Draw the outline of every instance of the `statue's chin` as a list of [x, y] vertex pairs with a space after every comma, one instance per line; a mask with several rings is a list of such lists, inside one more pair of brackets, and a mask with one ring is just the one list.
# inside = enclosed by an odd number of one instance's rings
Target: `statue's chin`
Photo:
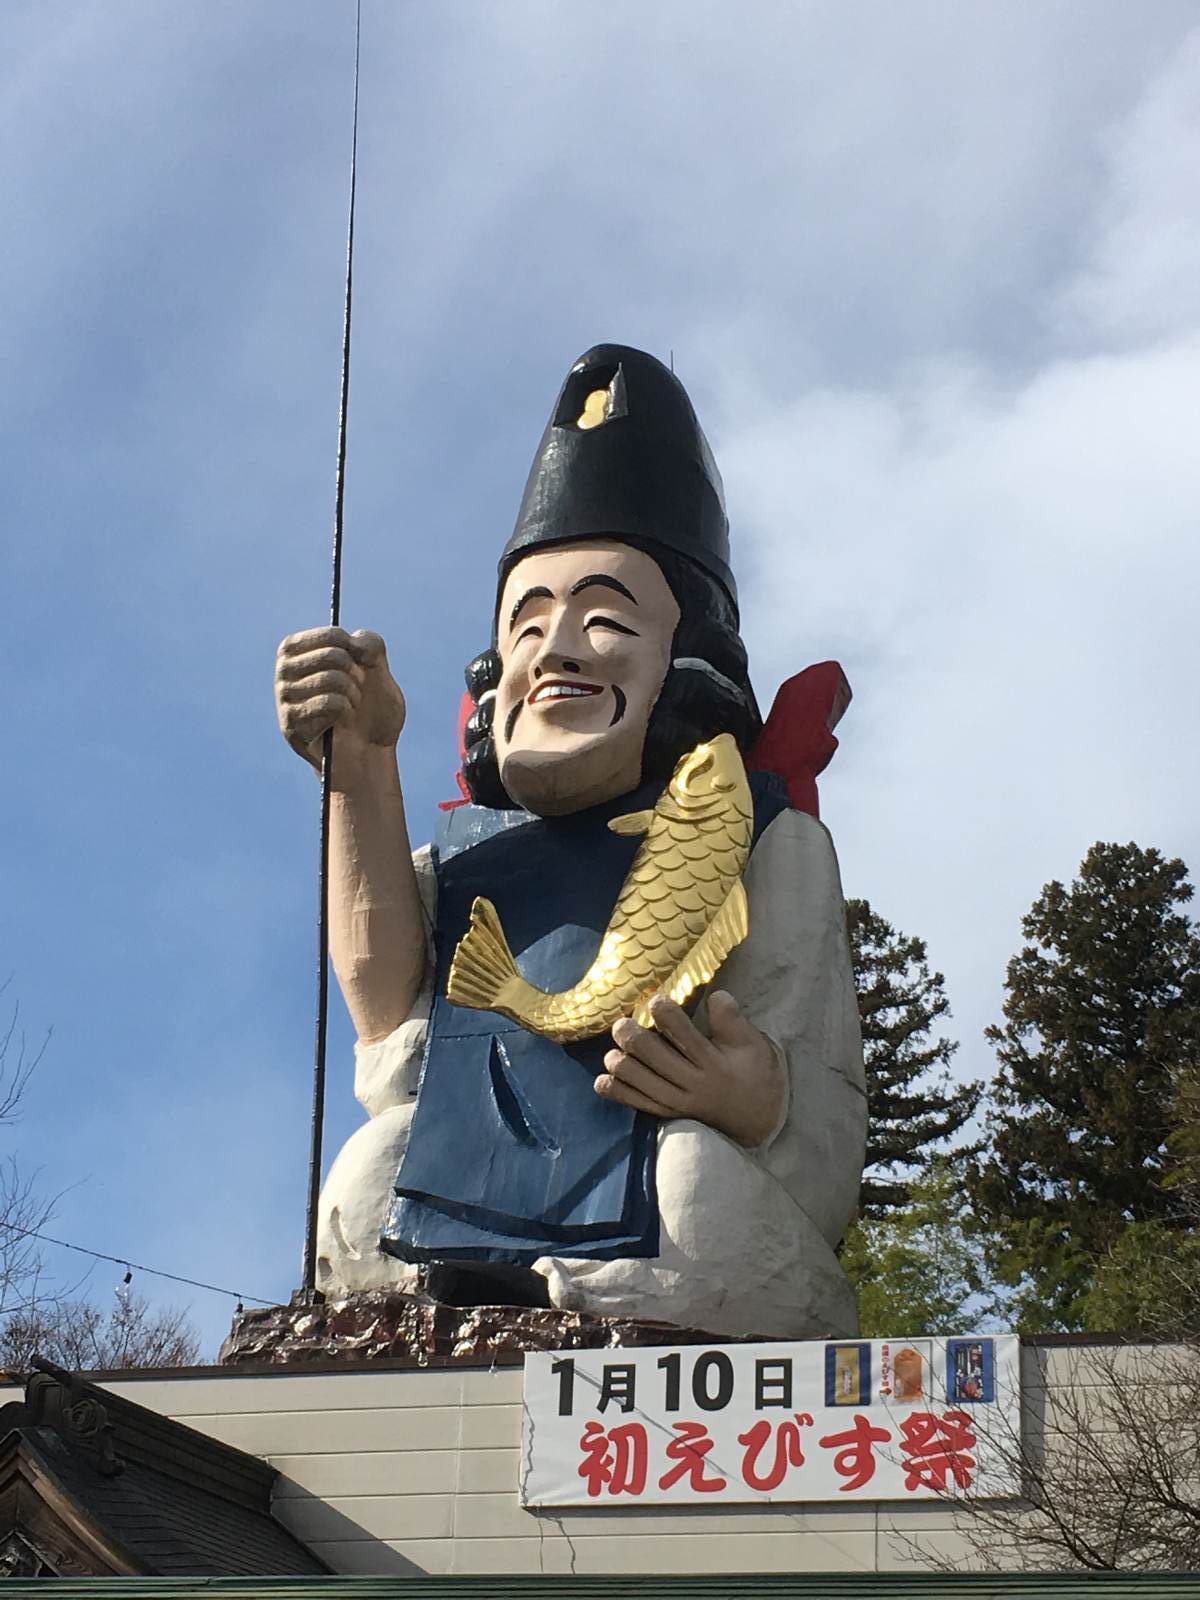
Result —
[[574, 750], [558, 751], [518, 749], [509, 751], [501, 761], [500, 774], [505, 789], [516, 804], [538, 816], [564, 815], [587, 808], [626, 793], [638, 786], [641, 760], [621, 762], [610, 741], [602, 736]]

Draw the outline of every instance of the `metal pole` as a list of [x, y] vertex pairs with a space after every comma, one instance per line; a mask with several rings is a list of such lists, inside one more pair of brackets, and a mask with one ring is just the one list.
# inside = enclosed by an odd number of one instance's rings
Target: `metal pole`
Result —
[[[321, 1175], [328, 1020], [329, 966], [329, 849], [333, 736], [331, 728], [324, 734], [321, 782], [320, 844], [316, 1020], [309, 1176], [303, 1270], [303, 1295], [309, 1301], [315, 1300], [317, 1211]], [[341, 578], [350, 363], [361, 30], [361, 0], [357, 0], [356, 18], [353, 110], [341, 381], [336, 476], [330, 612], [331, 626], [340, 626]]]

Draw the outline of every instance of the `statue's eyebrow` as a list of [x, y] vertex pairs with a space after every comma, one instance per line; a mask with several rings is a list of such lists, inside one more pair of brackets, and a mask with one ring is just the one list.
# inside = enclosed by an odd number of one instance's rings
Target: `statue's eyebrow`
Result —
[[524, 592], [516, 602], [511, 612], [508, 625], [510, 629], [514, 626], [520, 613], [527, 603], [535, 599], [553, 598], [552, 590], [544, 586], [534, 586]]
[[573, 598], [589, 587], [599, 586], [613, 590], [626, 598], [634, 605], [638, 604], [635, 597], [625, 585], [611, 575], [600, 573], [596, 573], [584, 577], [572, 586], [570, 594]]

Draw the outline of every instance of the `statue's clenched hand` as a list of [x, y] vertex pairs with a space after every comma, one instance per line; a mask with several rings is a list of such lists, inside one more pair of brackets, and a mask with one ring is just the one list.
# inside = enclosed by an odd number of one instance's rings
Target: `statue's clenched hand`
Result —
[[276, 655], [275, 692], [280, 727], [289, 744], [319, 771], [321, 764], [323, 735], [331, 726], [334, 730], [333, 784], [336, 790], [345, 791], [358, 785], [372, 749], [393, 749], [405, 722], [405, 699], [388, 666], [384, 641], [377, 633], [328, 627], [293, 634], [284, 639]]
[[787, 1088], [782, 1067], [770, 1042], [742, 1013], [732, 994], [715, 990], [707, 1000], [711, 1037], [705, 1037], [680, 1007], [662, 995], [652, 1001], [653, 1031], [625, 1017], [612, 1028], [615, 1047], [604, 1058], [605, 1071], [593, 1081], [596, 1093], [663, 1118], [690, 1118], [703, 1122], [750, 1149], [764, 1142], [780, 1123]]
[[333, 729], [330, 821], [329, 940], [334, 966], [360, 1041], [373, 1042], [388, 1036], [411, 1012], [424, 977], [427, 960], [424, 917], [408, 841], [395, 747], [405, 720], [405, 700], [388, 668], [384, 643], [377, 634], [326, 627], [289, 635], [278, 648], [275, 688], [280, 727], [289, 744], [319, 771], [324, 733]]

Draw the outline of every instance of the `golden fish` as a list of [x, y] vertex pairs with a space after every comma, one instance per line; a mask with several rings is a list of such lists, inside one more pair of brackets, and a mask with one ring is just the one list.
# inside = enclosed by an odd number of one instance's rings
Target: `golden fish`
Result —
[[473, 901], [469, 927], [456, 948], [447, 983], [448, 998], [457, 1005], [502, 1013], [530, 1030], [564, 1043], [606, 1032], [622, 1016], [631, 1015], [644, 1026], [653, 1026], [648, 1003], [662, 992], [680, 1004], [710, 979], [748, 932], [748, 907], [741, 876], [750, 852], [754, 807], [740, 753], [731, 734], [722, 734], [682, 757], [655, 808], [615, 818], [607, 826], [621, 835], [644, 834], [593, 963], [573, 989], [552, 995], [522, 978], [493, 904], [481, 896]]

